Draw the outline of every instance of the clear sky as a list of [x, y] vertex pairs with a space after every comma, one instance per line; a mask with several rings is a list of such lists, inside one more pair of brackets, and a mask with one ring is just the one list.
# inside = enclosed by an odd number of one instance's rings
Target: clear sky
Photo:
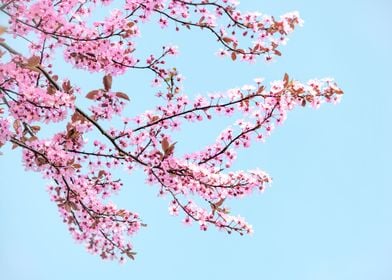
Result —
[[[122, 206], [139, 212], [148, 226], [140, 232], [133, 242], [138, 253], [136, 261], [123, 265], [103, 261], [89, 254], [72, 240], [45, 190], [45, 181], [37, 174], [25, 172], [20, 162], [20, 152], [4, 148], [0, 161], [0, 279], [12, 280], [119, 279], [242, 279], [297, 280], [392, 280], [392, 128], [391, 124], [392, 2], [385, 0], [310, 1], [306, 0], [284, 0], [260, 1], [242, 0], [242, 10], [256, 10], [275, 15], [298, 9], [305, 21], [304, 27], [296, 30], [286, 47], [282, 48], [283, 56], [273, 64], [258, 63], [253, 65], [234, 63], [216, 58], [213, 53], [219, 48], [210, 34], [198, 32], [164, 33], [157, 27], [147, 27], [138, 45], [144, 48], [159, 51], [159, 43], [174, 43], [179, 45], [181, 54], [173, 62], [185, 76], [185, 89], [190, 95], [226, 89], [249, 83], [256, 77], [265, 77], [267, 81], [281, 78], [285, 72], [302, 81], [318, 77], [333, 76], [346, 93], [341, 104], [335, 106], [327, 104], [318, 110], [300, 109], [291, 113], [286, 123], [277, 129], [267, 141], [239, 154], [236, 168], [243, 169], [260, 167], [275, 178], [272, 187], [262, 194], [231, 203], [233, 212], [238, 212], [254, 225], [255, 233], [252, 237], [228, 236], [211, 228], [206, 232], [199, 231], [196, 226], [189, 228], [182, 225], [180, 219], [169, 216], [167, 209], [168, 201], [157, 197], [157, 189], [145, 186], [142, 174], [124, 178], [125, 188], [115, 200]], [[148, 108], [153, 92], [147, 84], [151, 78], [147, 72], [118, 78], [117, 86], [131, 95], [130, 112]], [[212, 140], [220, 122], [207, 126], [200, 126], [193, 130], [187, 129], [178, 137], [180, 149], [195, 149]], [[91, 89], [99, 78], [87, 75], [69, 74], [69, 67], [59, 63], [57, 68], [87, 89]]]

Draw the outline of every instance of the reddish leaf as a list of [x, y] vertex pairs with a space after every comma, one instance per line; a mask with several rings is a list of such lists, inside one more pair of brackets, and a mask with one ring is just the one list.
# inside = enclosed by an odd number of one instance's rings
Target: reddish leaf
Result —
[[165, 156], [169, 156], [173, 154], [175, 146], [176, 143], [174, 143], [170, 145], [169, 146], [164, 152], [165, 152]]
[[134, 256], [138, 253], [134, 252], [128, 251], [126, 253], [129, 258], [133, 260], [136, 258]]
[[153, 123], [159, 120], [160, 119], [159, 116], [151, 116], [153, 117], [149, 117], [151, 123]]
[[94, 91], [90, 91], [86, 96], [86, 98], [93, 100], [96, 100], [98, 93], [99, 95], [99, 90], [92, 90]]
[[0, 26], [0, 35], [1, 35], [6, 32], [7, 28], [3, 26]]
[[344, 91], [340, 89], [338, 89], [334, 91], [336, 92], [334, 93], [339, 94], [344, 94]]
[[164, 138], [163, 139], [161, 143], [161, 146], [163, 151], [166, 152], [170, 145], [167, 138], [166, 137]]
[[130, 101], [130, 99], [128, 95], [122, 92], [116, 92], [116, 96], [123, 99]]
[[34, 68], [40, 64], [40, 57], [38, 56], [33, 56], [27, 60], [27, 65], [30, 69], [30, 67], [33, 68]]
[[231, 58], [234, 62], [237, 58], [236, 52], [232, 52], [231, 54]]
[[225, 200], [223, 197], [222, 199], [220, 199], [217, 203], [216, 201], [215, 205], [217, 208], [221, 207], [223, 203]]
[[19, 120], [15, 120], [13, 124], [13, 129], [14, 127], [15, 132], [19, 132], [18, 131], [21, 126], [21, 124]]
[[105, 171], [104, 170], [100, 170], [98, 174], [98, 178], [102, 178], [105, 174]]
[[69, 92], [72, 88], [69, 80], [65, 81], [64, 81], [62, 85], [62, 87], [65, 92]]
[[222, 39], [225, 43], [229, 44], [234, 40], [228, 37], [223, 37]]
[[284, 83], [285, 88], [288, 84], [289, 82], [289, 77], [287, 73], [286, 72], [283, 79]]
[[84, 120], [84, 118], [79, 112], [75, 111], [76, 112], [72, 115], [71, 120], [73, 123], [79, 121], [84, 122], [81, 120]]
[[82, 166], [79, 164], [76, 163], [71, 166], [75, 169], [80, 169]]
[[105, 75], [103, 78], [103, 82], [105, 90], [108, 91], [111, 89], [112, 85], [112, 77], [109, 73], [109, 75]]
[[38, 140], [39, 139], [35, 136], [32, 136], [28, 139], [26, 140], [29, 142], [30, 142]]

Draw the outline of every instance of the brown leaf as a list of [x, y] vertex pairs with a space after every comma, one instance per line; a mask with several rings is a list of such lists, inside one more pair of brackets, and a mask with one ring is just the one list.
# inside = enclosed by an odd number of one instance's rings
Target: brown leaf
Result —
[[222, 199], [220, 199], [217, 203], [216, 201], [215, 205], [217, 208], [221, 207], [223, 203], [225, 200], [223, 197]]
[[125, 218], [127, 213], [124, 209], [119, 209], [121, 210], [117, 211], [116, 215], [117, 213], [117, 215], [122, 217]]
[[71, 207], [69, 203], [70, 202], [66, 203], [63, 205], [63, 209], [67, 211], [67, 212], [71, 212]]
[[234, 62], [237, 58], [236, 52], [232, 52], [231, 54], [231, 58]]
[[79, 210], [79, 208], [76, 203], [75, 203], [71, 201], [68, 202], [71, 208], [75, 211]]
[[3, 26], [0, 26], [0, 35], [4, 34], [6, 32], [7, 28]]
[[102, 178], [105, 174], [105, 171], [104, 170], [100, 170], [98, 174], [98, 178]]
[[82, 123], [84, 123], [86, 120], [84, 116], [77, 111], [74, 111], [76, 112], [72, 115], [71, 119], [72, 123], [79, 121]]
[[149, 117], [151, 123], [153, 123], [159, 120], [160, 118], [161, 117], [154, 115], [156, 116]]
[[165, 137], [164, 139], [163, 137], [161, 144], [162, 149], [166, 154], [166, 150], [169, 148], [170, 144], [168, 141], [167, 137]]
[[234, 40], [228, 37], [223, 37], [222, 39], [225, 43], [229, 44]]
[[126, 251], [127, 256], [131, 259], [133, 260], [136, 258], [134, 257], [137, 253], [136, 252]]
[[34, 68], [38, 66], [39, 66], [40, 62], [40, 57], [38, 56], [33, 56], [27, 60], [27, 66], [30, 68]]
[[165, 152], [165, 156], [169, 156], [173, 154], [176, 142], [170, 145], [169, 146], [164, 152]]
[[265, 87], [263, 86], [262, 86], [258, 89], [257, 93], [260, 94], [264, 91]]
[[41, 166], [49, 162], [44, 158], [45, 157], [39, 156], [37, 157], [36, 157], [35, 161], [38, 166]]
[[337, 94], [344, 94], [344, 91], [340, 89], [336, 89], [334, 92]]
[[38, 140], [39, 139], [35, 136], [32, 136], [26, 140], [29, 142], [30, 142]]
[[109, 73], [107, 76], [106, 74], [103, 78], [103, 84], [106, 91], [109, 91], [111, 89], [112, 85], [112, 77]]
[[128, 95], [122, 92], [116, 92], [116, 96], [123, 99], [130, 101], [130, 99]]
[[286, 72], [283, 79], [284, 83], [284, 85], [286, 88], [289, 82], [289, 77], [287, 73]]
[[69, 92], [72, 88], [69, 80], [65, 81], [64, 81], [62, 85], [62, 87], [65, 92]]
[[82, 166], [80, 164], [76, 163], [71, 166], [75, 169], [80, 169]]
[[18, 131], [21, 126], [21, 124], [19, 120], [15, 120], [13, 124], [13, 129], [14, 127], [15, 132], [19, 132]]
[[90, 91], [86, 96], [86, 98], [90, 99], [91, 100], [96, 100], [98, 93], [99, 95], [99, 90], [92, 90], [94, 91]]

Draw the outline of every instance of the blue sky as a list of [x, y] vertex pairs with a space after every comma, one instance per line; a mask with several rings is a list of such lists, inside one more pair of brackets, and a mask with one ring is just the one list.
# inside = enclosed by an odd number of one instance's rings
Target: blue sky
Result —
[[[185, 76], [185, 90], [191, 95], [227, 89], [251, 82], [256, 77], [264, 77], [269, 81], [281, 78], [285, 72], [300, 80], [333, 76], [346, 93], [341, 104], [334, 106], [327, 104], [318, 110], [300, 109], [290, 113], [287, 122], [276, 130], [265, 144], [256, 144], [249, 150], [240, 152], [235, 168], [242, 169], [260, 167], [274, 178], [273, 186], [263, 194], [230, 203], [232, 210], [244, 216], [253, 224], [255, 232], [251, 237], [229, 236], [211, 229], [205, 232], [183, 226], [178, 218], [169, 216], [167, 210], [168, 201], [157, 197], [157, 188], [145, 186], [142, 174], [124, 175], [125, 188], [115, 200], [122, 206], [139, 212], [148, 226], [133, 240], [138, 253], [136, 261], [123, 265], [101, 261], [98, 257], [90, 255], [72, 240], [45, 190], [45, 183], [38, 174], [26, 173], [20, 163], [20, 152], [4, 148], [0, 161], [0, 278], [9, 280], [118, 279], [238, 279], [343, 280], [392, 279], [392, 177], [391, 80], [392, 50], [391, 19], [392, 5], [388, 0], [360, 1], [316, 1], [294, 0], [255, 1], [243, 0], [241, 6], [243, 10], [256, 10], [275, 15], [298, 9], [306, 24], [292, 35], [287, 46], [282, 49], [283, 57], [273, 64], [258, 63], [253, 65], [234, 63], [216, 58], [214, 54], [218, 47], [210, 34], [198, 32], [160, 32], [159, 27], [146, 27], [143, 36], [138, 43], [142, 49], [159, 50], [160, 46], [156, 42], [178, 44], [181, 54], [172, 61]], [[147, 73], [133, 73], [115, 80], [116, 86], [132, 96], [129, 112], [136, 112], [151, 107], [153, 91], [147, 86], [152, 77]], [[217, 129], [222, 123], [186, 128], [178, 137], [180, 149], [195, 149], [213, 140]], [[101, 77], [78, 73], [70, 75], [69, 66], [59, 64], [57, 68], [87, 89], [95, 86]]]

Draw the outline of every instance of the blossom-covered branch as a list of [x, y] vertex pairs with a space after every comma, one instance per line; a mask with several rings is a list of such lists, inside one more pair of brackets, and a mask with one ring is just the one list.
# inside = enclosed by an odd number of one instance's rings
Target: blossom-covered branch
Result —
[[[189, 97], [182, 90], [182, 76], [177, 68], [167, 66], [167, 61], [179, 52], [176, 46], [162, 46], [161, 54], [140, 55], [134, 39], [141, 33], [140, 25], [157, 20], [162, 29], [172, 26], [177, 30], [197, 28], [211, 33], [221, 47], [218, 53], [231, 59], [252, 62], [260, 55], [268, 60], [281, 55], [279, 47], [287, 42], [287, 37], [302, 20], [296, 12], [285, 14], [278, 19], [255, 12], [243, 13], [238, 9], [237, 1], [129, 0], [120, 3], [116, 1], [42, 0], [27, 1], [15, 0], [1, 0], [0, 12], [9, 18], [8, 26], [0, 28], [0, 147], [7, 143], [23, 150], [23, 163], [27, 170], [38, 172], [51, 182], [48, 187], [51, 199], [57, 204], [61, 216], [75, 240], [84, 244], [89, 252], [100, 255], [104, 259], [134, 259], [135, 252], [130, 238], [144, 225], [138, 214], [118, 207], [109, 199], [123, 187], [122, 181], [113, 175], [113, 169], [120, 168], [129, 173], [138, 168], [144, 171], [147, 184], [157, 185], [159, 195], [170, 197], [169, 213], [173, 215], [182, 215], [184, 224], [196, 222], [203, 231], [212, 226], [229, 233], [250, 234], [254, 230], [242, 217], [231, 214], [227, 205], [230, 199], [244, 197], [265, 189], [272, 181], [267, 173], [258, 169], [246, 171], [233, 171], [231, 167], [240, 148], [248, 148], [256, 141], [264, 141], [276, 127], [284, 122], [289, 111], [297, 107], [308, 106], [317, 108], [324, 102], [337, 103], [343, 92], [332, 79], [312, 80], [304, 84], [286, 74], [280, 79], [265, 84], [261, 78], [241, 87], [206, 96]], [[130, 96], [125, 91], [115, 91], [112, 86], [118, 75], [125, 75], [127, 71], [144, 71], [150, 76], [160, 105], [144, 113], [117, 121], [114, 117], [123, 116], [123, 110], [130, 102]], [[228, 117], [234, 121], [229, 127], [222, 128], [215, 141], [201, 150], [180, 155], [176, 149], [177, 134], [184, 122], [204, 122], [221, 117]], [[102, 83], [87, 93], [81, 89], [82, 81], [69, 79], [64, 72], [54, 73], [55, 53], [63, 53], [64, 61], [76, 68], [102, 74]], [[107, 5], [111, 12], [101, 21], [91, 15], [102, 5]], [[29, 47], [29, 54], [22, 54], [7, 35], [11, 35]], [[46, 131], [46, 125], [55, 123], [56, 133]], [[88, 108], [78, 101], [86, 97], [91, 104]], [[109, 127], [109, 121], [118, 126]]]

